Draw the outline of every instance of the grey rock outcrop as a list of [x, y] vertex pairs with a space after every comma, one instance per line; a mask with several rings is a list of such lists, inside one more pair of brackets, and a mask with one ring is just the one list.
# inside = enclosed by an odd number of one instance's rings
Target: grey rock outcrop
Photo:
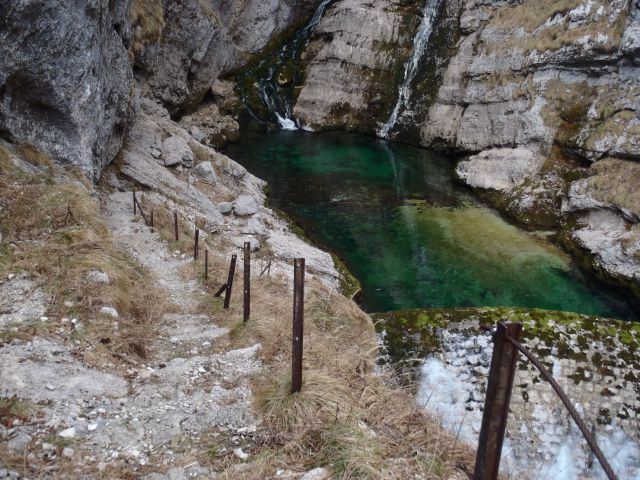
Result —
[[210, 161], [206, 161], [200, 163], [195, 167], [194, 172], [200, 177], [202, 181], [213, 184], [218, 180], [214, 167]]
[[129, 119], [130, 95], [133, 77], [128, 57], [129, 30], [127, 16], [129, 1], [115, 2], [104, 0], [65, 0], [58, 2], [42, 0], [0, 0], [0, 117], [0, 135], [15, 142], [31, 144], [59, 163], [75, 165], [90, 179], [97, 179], [105, 165], [112, 160], [120, 148]]
[[293, 114], [300, 124], [311, 129], [338, 128], [374, 132], [379, 122], [384, 121], [394, 102], [404, 61], [410, 56], [414, 33], [419, 21], [416, 14], [421, 6], [393, 0], [384, 0], [373, 2], [362, 0], [342, 0], [327, 11], [317, 27], [303, 57], [308, 66], [307, 78], [294, 107]]
[[186, 167], [192, 167], [194, 156], [193, 152], [186, 141], [178, 136], [171, 136], [164, 140], [162, 144], [162, 156], [165, 166], [169, 167], [178, 165], [182, 165]]
[[214, 81], [222, 74], [240, 67], [286, 29], [307, 17], [320, 1], [314, 0], [252, 0], [241, 2], [203, 2], [196, 0], [189, 0], [182, 2], [166, 2], [164, 8], [165, 23], [160, 40], [146, 47], [137, 57], [137, 61], [145, 71], [149, 85], [149, 93], [158, 97], [173, 113], [193, 111], [200, 103]]

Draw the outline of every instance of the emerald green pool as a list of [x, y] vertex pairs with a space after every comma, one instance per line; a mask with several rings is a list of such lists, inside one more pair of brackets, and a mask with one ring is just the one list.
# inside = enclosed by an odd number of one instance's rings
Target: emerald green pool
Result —
[[429, 307], [513, 306], [562, 310], [629, 319], [633, 313], [623, 296], [583, 276], [566, 255], [548, 241], [506, 223], [498, 214], [482, 205], [465, 189], [454, 183], [453, 160], [425, 150], [346, 133], [319, 134], [280, 131], [271, 133], [246, 133], [239, 142], [229, 147], [225, 153], [268, 182], [271, 205], [289, 214], [316, 243], [340, 256], [363, 285], [363, 290], [358, 298], [363, 308], [369, 312]]

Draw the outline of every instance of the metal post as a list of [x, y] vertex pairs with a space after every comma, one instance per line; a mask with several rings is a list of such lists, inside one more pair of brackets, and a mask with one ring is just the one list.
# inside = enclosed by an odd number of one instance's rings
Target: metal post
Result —
[[150, 226], [153, 233], [154, 225], [154, 212], [155, 211], [151, 210], [150, 217]]
[[244, 286], [243, 309], [243, 321], [245, 324], [248, 320], [250, 315], [250, 242], [244, 242]]
[[132, 193], [133, 193], [133, 207], [134, 217], [137, 213], [136, 204], [137, 204], [135, 188]]
[[474, 474], [474, 480], [498, 480], [498, 475], [502, 448], [506, 427], [511, 394], [518, 353], [517, 349], [506, 339], [507, 335], [518, 341], [522, 327], [520, 323], [508, 324], [498, 322], [496, 332], [494, 336], [494, 346], [489, 374], [487, 390], [477, 452]]
[[175, 239], [176, 243], [179, 239], [178, 220], [178, 216], [177, 212], [174, 212], [174, 223]]
[[298, 258], [294, 260], [294, 290], [293, 313], [292, 350], [292, 370], [291, 393], [300, 392], [302, 384], [303, 337], [304, 288], [305, 258]]
[[194, 261], [197, 260], [199, 251], [198, 241], [199, 243], [199, 229], [196, 228], [195, 230], [194, 237]]
[[208, 279], [208, 251], [209, 250], [205, 249], [205, 263], [204, 276], [204, 280], [207, 281]]
[[233, 254], [232, 257], [228, 274], [227, 286], [225, 292], [224, 309], [228, 309], [229, 307], [232, 290], [234, 276], [237, 257], [237, 255]]
[[227, 285], [225, 282], [220, 288], [214, 295], [214, 297], [219, 297], [222, 293], [226, 291], [227, 287]]

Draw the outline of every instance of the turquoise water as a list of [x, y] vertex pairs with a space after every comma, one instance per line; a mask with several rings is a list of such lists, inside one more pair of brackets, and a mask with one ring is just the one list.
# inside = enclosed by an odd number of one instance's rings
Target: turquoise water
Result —
[[494, 211], [479, 204], [468, 191], [453, 182], [453, 160], [421, 149], [381, 141], [363, 136], [341, 133], [317, 134], [281, 131], [267, 134], [246, 133], [238, 144], [229, 147], [225, 153], [268, 182], [271, 203], [291, 216], [316, 243], [340, 256], [363, 285], [363, 290], [357, 297], [364, 309], [371, 312], [425, 307], [498, 306], [537, 307], [629, 319], [631, 311], [623, 297], [584, 277], [571, 263], [568, 257], [549, 242], [506, 223]]

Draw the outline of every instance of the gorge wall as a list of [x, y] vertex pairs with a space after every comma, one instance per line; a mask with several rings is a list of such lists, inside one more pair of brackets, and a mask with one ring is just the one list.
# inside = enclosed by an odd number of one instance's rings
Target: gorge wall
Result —
[[[560, 230], [559, 239], [604, 278], [626, 285], [640, 297], [640, 202], [636, 189], [640, 172], [640, 7], [638, 0], [429, 0], [418, 2], [405, 0], [340, 0], [330, 2], [295, 65], [300, 82], [289, 88], [292, 116], [299, 127], [315, 130], [340, 129], [367, 133], [467, 156], [458, 164], [458, 176], [514, 220], [527, 227]], [[76, 165], [94, 182], [118, 153], [137, 114], [140, 95], [161, 104], [196, 140], [215, 148], [237, 139], [243, 101], [234, 90], [239, 71], [266, 56], [311, 18], [321, 0], [249, 0], [238, 2], [135, 0], [112, 2], [105, 0], [68, 0], [53, 7], [43, 0], [0, 1], [0, 137], [19, 143], [30, 143], [61, 163]], [[243, 79], [250, 89], [255, 79]], [[409, 76], [406, 65], [415, 60]]]
[[[580, 257], [601, 277], [624, 284], [640, 295], [640, 205], [636, 187], [640, 166], [640, 5], [636, 0], [496, 1], [466, 0], [440, 3], [430, 40], [421, 55], [420, 66], [409, 87], [410, 97], [386, 137], [467, 156], [457, 167], [458, 176], [515, 221], [527, 227], [562, 230], [559, 240]], [[342, 128], [376, 135], [390, 117], [410, 45], [403, 34], [394, 34], [399, 23], [390, 20], [399, 3], [391, 1], [371, 3], [348, 0], [339, 3], [323, 18], [308, 49], [310, 69], [294, 110], [300, 122], [316, 130]], [[416, 22], [403, 28], [417, 28]], [[366, 54], [355, 54], [365, 47]]]

